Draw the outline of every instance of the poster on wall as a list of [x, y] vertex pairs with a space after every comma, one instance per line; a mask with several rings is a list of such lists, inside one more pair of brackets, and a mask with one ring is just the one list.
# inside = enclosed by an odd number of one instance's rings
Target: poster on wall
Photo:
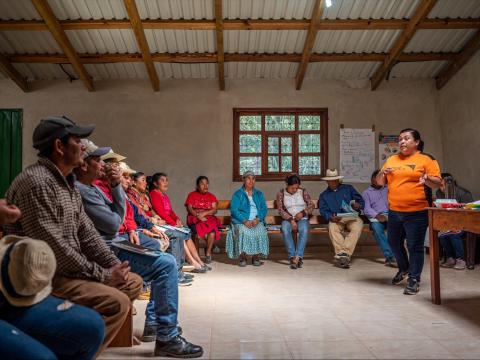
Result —
[[344, 128], [340, 130], [340, 174], [344, 176], [343, 182], [364, 183], [370, 183], [371, 174], [375, 169], [375, 132], [370, 129], [362, 129]]
[[387, 158], [394, 154], [398, 153], [399, 149], [398, 142], [398, 135], [385, 135], [379, 134], [379, 168], [381, 169]]

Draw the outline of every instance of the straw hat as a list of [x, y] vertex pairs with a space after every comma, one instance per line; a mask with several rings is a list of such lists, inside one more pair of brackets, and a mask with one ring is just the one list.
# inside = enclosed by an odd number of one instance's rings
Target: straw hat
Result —
[[342, 179], [344, 177], [339, 175], [337, 169], [332, 169], [334, 170], [328, 169], [326, 171], [326, 176], [321, 178], [321, 179], [326, 181], [337, 180]]
[[114, 161], [120, 162], [126, 159], [126, 157], [117, 153], [114, 152], [112, 148], [109, 152], [102, 156], [101, 155], [101, 160], [105, 161], [110, 160], [116, 160]]
[[46, 242], [25, 237], [21, 237], [12, 235], [9, 235], [0, 240], [0, 291], [11, 305], [19, 307], [24, 307], [33, 305], [43, 300], [51, 293], [52, 287], [52, 279], [55, 273], [56, 267], [56, 260], [53, 252]]
[[127, 173], [130, 175], [135, 174], [137, 171], [130, 168], [128, 164], [124, 162], [119, 162], [119, 167], [122, 173], [122, 174]]

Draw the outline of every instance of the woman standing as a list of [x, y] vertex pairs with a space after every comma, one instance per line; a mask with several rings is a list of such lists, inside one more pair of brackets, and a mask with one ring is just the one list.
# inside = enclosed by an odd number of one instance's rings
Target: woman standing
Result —
[[192, 234], [201, 238], [205, 238], [207, 243], [206, 256], [205, 263], [209, 264], [212, 260], [212, 250], [214, 242], [220, 240], [220, 234], [219, 229], [220, 223], [215, 215], [217, 211], [217, 205], [218, 201], [216, 197], [208, 191], [209, 187], [209, 179], [205, 176], [199, 176], [196, 181], [196, 190], [188, 194], [185, 204], [188, 212], [187, 219], [187, 225], [191, 228]]
[[[377, 182], [381, 187], [388, 182], [388, 198], [389, 206], [388, 229], [388, 236], [391, 247], [397, 261], [399, 271], [391, 281], [395, 285], [400, 283], [408, 276], [408, 280], [403, 294], [412, 295], [419, 291], [419, 284], [424, 262], [424, 241], [428, 223], [428, 214], [425, 208], [432, 205], [432, 189], [438, 188], [441, 184], [440, 169], [436, 160], [431, 156], [423, 153], [424, 143], [421, 139], [419, 132], [413, 129], [408, 128], [401, 131], [399, 138], [400, 152], [388, 158], [377, 177]], [[408, 256], [404, 244], [405, 237], [408, 250]]]
[[267, 231], [264, 225], [267, 208], [263, 193], [255, 188], [255, 174], [251, 171], [246, 171], [243, 175], [243, 186], [234, 193], [231, 200], [232, 229], [228, 232], [226, 242], [226, 248], [228, 256], [233, 259], [239, 258], [239, 266], [244, 267], [247, 265], [247, 255], [252, 255], [252, 265], [259, 266], [263, 264], [260, 260], [260, 255], [267, 256], [269, 252], [269, 247]]
[[[281, 227], [283, 238], [290, 262], [290, 269], [303, 268], [303, 262], [304, 250], [308, 242], [309, 224], [309, 217], [312, 213], [314, 206], [310, 196], [306, 190], [300, 187], [301, 182], [299, 177], [295, 174], [291, 174], [285, 180], [286, 184], [286, 188], [279, 191], [276, 197], [278, 210], [280, 215], [283, 218]], [[298, 233], [297, 247], [295, 249], [295, 243], [292, 235], [292, 231]]]

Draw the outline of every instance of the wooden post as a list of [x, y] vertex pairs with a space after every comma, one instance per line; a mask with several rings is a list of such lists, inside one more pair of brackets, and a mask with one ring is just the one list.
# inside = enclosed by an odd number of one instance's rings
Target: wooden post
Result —
[[430, 266], [431, 288], [432, 303], [439, 305], [441, 304], [440, 287], [439, 259], [439, 250], [438, 231], [434, 229], [433, 216], [433, 212], [430, 208], [428, 211], [429, 225], [429, 240], [430, 244], [429, 251]]

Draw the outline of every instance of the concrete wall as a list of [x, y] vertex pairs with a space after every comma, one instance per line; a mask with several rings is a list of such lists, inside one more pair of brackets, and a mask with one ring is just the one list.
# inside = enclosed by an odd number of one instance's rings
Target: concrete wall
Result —
[[480, 153], [480, 58], [480, 51], [464, 68], [439, 91], [438, 102], [438, 111], [442, 131], [444, 162], [444, 170], [453, 174], [457, 178], [458, 183], [471, 191], [476, 199], [480, 198], [480, 166], [475, 162]]
[[[21, 92], [9, 80], [0, 81], [0, 108], [22, 108], [24, 112], [24, 166], [36, 161], [36, 155], [31, 146], [31, 135], [40, 118], [53, 114], [64, 114], [81, 123], [95, 123], [97, 127], [92, 139], [100, 146], [111, 146], [118, 152], [127, 156], [128, 162], [133, 168], [149, 173], [160, 171], [168, 173], [171, 183], [169, 192], [178, 214], [183, 214], [183, 202], [187, 193], [193, 189], [196, 176], [203, 174], [209, 176], [212, 191], [219, 198], [229, 198], [240, 183], [232, 183], [232, 107], [327, 107], [329, 111], [329, 166], [333, 168], [338, 166], [339, 127], [369, 128], [375, 123], [377, 133], [396, 134], [404, 127], [416, 127], [425, 137], [426, 150], [442, 162], [442, 144], [436, 109], [436, 91], [431, 80], [394, 80], [384, 84], [374, 93], [363, 82], [321, 81], [306, 80], [301, 91], [294, 90], [293, 80], [261, 80], [227, 81], [227, 91], [218, 91], [218, 82], [214, 80], [171, 80], [161, 82], [161, 92], [153, 93], [148, 81], [127, 80], [95, 82], [96, 91], [89, 93], [80, 82], [69, 83], [64, 81], [35, 83], [34, 91], [27, 94]], [[260, 182], [257, 186], [264, 191], [267, 198], [273, 198], [283, 183], [277, 182]], [[316, 199], [325, 186], [322, 182], [304, 184]], [[366, 189], [366, 185], [357, 185], [358, 190]]]

